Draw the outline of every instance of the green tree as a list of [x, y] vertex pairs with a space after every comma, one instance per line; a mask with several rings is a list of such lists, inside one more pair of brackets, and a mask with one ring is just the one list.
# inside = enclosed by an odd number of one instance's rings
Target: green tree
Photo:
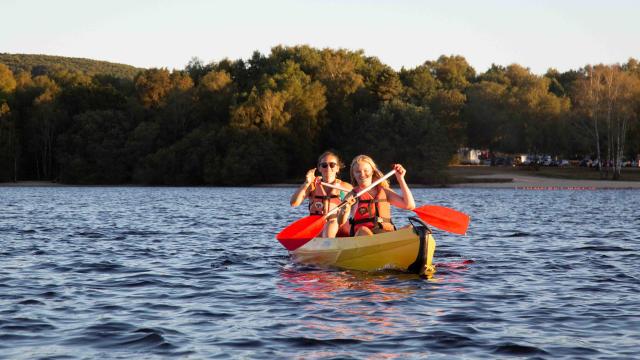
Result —
[[473, 146], [487, 147], [493, 150], [507, 152], [522, 152], [560, 154], [567, 151], [567, 144], [564, 139], [567, 134], [567, 115], [571, 104], [567, 98], [560, 98], [550, 91], [550, 81], [548, 77], [542, 77], [532, 74], [529, 69], [513, 63], [507, 67], [494, 66], [486, 73], [479, 76], [480, 82], [471, 86], [468, 92], [469, 101], [464, 111], [468, 124], [468, 134], [470, 142]]
[[165, 104], [165, 99], [171, 90], [172, 88], [172, 82], [169, 71], [166, 69], [149, 69], [140, 73], [135, 77], [134, 82], [137, 96], [142, 105], [147, 108], [156, 108]]
[[446, 89], [454, 89], [463, 90], [474, 80], [476, 73], [474, 69], [468, 63], [464, 57], [458, 55], [446, 56], [442, 55], [435, 62], [431, 61], [428, 61], [424, 64], [431, 68], [437, 80], [440, 82], [442, 87]]
[[[624, 67], [617, 64], [613, 65], [586, 66], [585, 71], [585, 76], [577, 81], [574, 96], [575, 106], [574, 111], [581, 115], [584, 124], [591, 123], [591, 127], [582, 127], [588, 130], [593, 140], [600, 173], [604, 179], [610, 175], [615, 179], [621, 178], [621, 165], [625, 152], [625, 148], [629, 129], [634, 127], [638, 120], [640, 88], [640, 79], [632, 73], [624, 71]], [[608, 166], [603, 167], [603, 162]]]
[[367, 154], [373, 157], [377, 164], [383, 168], [389, 168], [393, 163], [402, 162], [409, 170], [409, 177], [410, 181], [426, 183], [442, 183], [445, 179], [442, 169], [446, 166], [451, 156], [451, 146], [447, 143], [446, 130], [425, 108], [397, 101], [392, 101], [383, 105], [373, 113], [359, 112], [357, 122], [366, 126], [367, 131], [362, 132], [345, 146], [345, 153], [350, 157], [360, 154]]
[[[246, 102], [238, 105], [232, 112], [231, 124], [235, 127], [242, 128], [255, 127], [268, 130], [280, 130], [286, 127], [300, 128], [302, 122], [302, 127], [306, 128], [310, 136], [317, 131], [319, 114], [326, 104], [324, 97], [324, 87], [318, 82], [312, 81], [310, 77], [300, 70], [299, 66], [291, 61], [283, 64], [280, 72], [270, 76], [265, 76], [258, 87], [254, 87]], [[295, 121], [290, 124], [291, 119]]]
[[399, 77], [404, 87], [404, 100], [415, 105], [422, 106], [428, 106], [435, 94], [438, 86], [438, 82], [432, 74], [428, 66], [422, 65], [413, 69], [407, 70], [401, 69]]
[[228, 72], [224, 71], [217, 71], [213, 70], [201, 77], [200, 82], [197, 87], [196, 94], [197, 99], [196, 104], [196, 121], [197, 125], [206, 122], [212, 122], [222, 124], [228, 124], [231, 107], [235, 105], [237, 93], [237, 88]]
[[326, 89], [328, 108], [337, 110], [339, 107], [343, 107], [349, 96], [353, 95], [356, 91], [364, 86], [364, 77], [359, 71], [364, 65], [364, 61], [361, 52], [352, 52], [344, 50], [337, 50], [323, 49], [320, 54], [320, 61], [315, 72], [315, 77]]
[[434, 117], [447, 129], [447, 137], [452, 146], [455, 146], [456, 149], [463, 146], [466, 142], [467, 125], [461, 115], [461, 113], [465, 106], [467, 98], [465, 94], [458, 90], [454, 89], [452, 90], [442, 89], [437, 91], [432, 98], [430, 104], [430, 108]]
[[8, 110], [7, 111], [0, 113], [0, 182], [17, 181], [17, 141], [15, 123]]
[[16, 81], [11, 70], [4, 64], [0, 63], [0, 99], [1, 99], [14, 91], [16, 87]]
[[262, 131], [256, 128], [240, 129], [228, 128], [218, 133], [216, 142], [215, 155], [205, 158], [205, 181], [210, 184], [224, 185], [268, 183], [283, 180], [288, 172], [288, 156], [278, 144], [279, 142], [277, 136], [270, 132]]
[[73, 127], [60, 136], [60, 144], [58, 157], [61, 161], [60, 170], [60, 180], [65, 183], [88, 184], [118, 184], [130, 182], [131, 164], [122, 160], [127, 159], [126, 152], [126, 135], [130, 130], [130, 125], [125, 113], [115, 110], [88, 111], [73, 117]]
[[482, 81], [472, 85], [468, 90], [468, 100], [467, 105], [464, 110], [464, 116], [468, 125], [467, 132], [468, 143], [471, 147], [480, 148], [496, 149], [503, 145], [505, 134], [503, 130], [507, 123], [509, 117], [505, 105], [504, 99], [507, 92], [507, 86], [496, 82], [488, 81]]

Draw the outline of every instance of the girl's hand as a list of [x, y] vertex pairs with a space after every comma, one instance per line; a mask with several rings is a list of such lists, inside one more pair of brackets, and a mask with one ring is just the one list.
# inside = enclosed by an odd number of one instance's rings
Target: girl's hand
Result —
[[315, 178], [315, 168], [308, 170], [308, 172], [306, 174], [305, 183], [308, 185], [314, 182]]
[[397, 181], [399, 182], [404, 179], [405, 176], [407, 171], [406, 170], [401, 164], [394, 164], [393, 167], [396, 172], [395, 176], [396, 176]]
[[347, 204], [346, 207], [351, 207], [356, 202], [356, 198], [354, 194], [353, 193], [349, 193], [345, 198], [344, 200]]

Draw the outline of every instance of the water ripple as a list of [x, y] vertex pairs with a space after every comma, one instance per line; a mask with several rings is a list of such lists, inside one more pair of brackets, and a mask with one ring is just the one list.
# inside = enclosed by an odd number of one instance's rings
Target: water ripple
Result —
[[[6, 210], [0, 220], [0, 358], [82, 359], [89, 358], [252, 358], [335, 359], [492, 358], [524, 357], [533, 359], [634, 358], [640, 351], [640, 299], [640, 270], [639, 191], [572, 191], [532, 192], [508, 190], [450, 189], [415, 189], [417, 204], [438, 204], [469, 213], [473, 219], [467, 236], [458, 236], [434, 230], [438, 246], [435, 260], [438, 271], [431, 279], [396, 272], [369, 274], [293, 264], [273, 236], [283, 227], [305, 215], [303, 208], [290, 208], [287, 201], [293, 188], [192, 188], [63, 187], [57, 188], [0, 188], [0, 206]], [[414, 212], [396, 211], [399, 227]]]

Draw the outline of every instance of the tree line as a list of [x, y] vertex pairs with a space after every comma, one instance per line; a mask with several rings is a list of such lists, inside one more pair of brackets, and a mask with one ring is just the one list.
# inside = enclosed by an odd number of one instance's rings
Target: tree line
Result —
[[[409, 181], [431, 184], [446, 183], [444, 170], [459, 147], [469, 146], [499, 152], [547, 153], [570, 158], [590, 154], [615, 164], [640, 152], [638, 116], [640, 112], [640, 67], [634, 58], [623, 64], [588, 66], [562, 73], [551, 69], [542, 77], [515, 63], [506, 67], [497, 65], [478, 75], [462, 56], [443, 56], [411, 69], [394, 70], [375, 57], [366, 56], [362, 51], [277, 46], [267, 55], [256, 52], [247, 60], [225, 60], [206, 64], [195, 58], [182, 70], [140, 69], [132, 76], [106, 71], [72, 68], [60, 63], [49, 66], [22, 63], [14, 58], [11, 64], [0, 63], [0, 181], [49, 180], [74, 184], [236, 185], [298, 181], [323, 150], [334, 149], [347, 161], [359, 153], [370, 154], [383, 168], [400, 161], [409, 169]], [[619, 168], [602, 168], [603, 174], [620, 177]]]
[[108, 75], [112, 75], [116, 77], [131, 79], [143, 69], [128, 65], [89, 59], [47, 55], [25, 54], [16, 54], [0, 53], [0, 63], [4, 64], [10, 68], [14, 74], [25, 71], [31, 73], [32, 76], [45, 75], [53, 72], [62, 71], [79, 72], [91, 76], [98, 74]]

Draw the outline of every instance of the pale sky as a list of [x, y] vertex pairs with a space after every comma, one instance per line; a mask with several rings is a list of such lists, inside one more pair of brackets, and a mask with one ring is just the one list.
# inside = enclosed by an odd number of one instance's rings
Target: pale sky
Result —
[[361, 49], [396, 69], [413, 67], [443, 55], [462, 55], [479, 72], [484, 72], [493, 63], [504, 65], [515, 63], [531, 68], [534, 73], [543, 74], [550, 67], [563, 71], [579, 68], [587, 64], [626, 62], [630, 56], [640, 60], [640, 1], [629, 0], [585, 1], [451, 0], [425, 1], [411, 0], [209, 0], [101, 0], [0, 0], [0, 52], [56, 55], [109, 61], [147, 68], [154, 67], [183, 69], [192, 57], [198, 57], [206, 63], [223, 59], [248, 59], [256, 49], [265, 55], [276, 45], [308, 45], [319, 48]]

